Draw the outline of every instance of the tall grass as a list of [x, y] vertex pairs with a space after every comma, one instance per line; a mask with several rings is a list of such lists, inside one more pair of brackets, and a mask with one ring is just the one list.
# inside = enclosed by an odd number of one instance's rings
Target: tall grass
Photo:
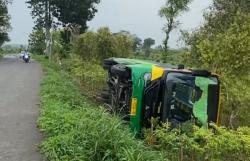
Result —
[[88, 101], [80, 94], [78, 89], [71, 80], [68, 74], [52, 63], [40, 58], [39, 59], [43, 66], [45, 74], [42, 84], [41, 95], [41, 106], [42, 108], [40, 117], [38, 121], [39, 127], [45, 134], [46, 138], [41, 146], [41, 150], [49, 160], [54, 161], [105, 161], [147, 161], [152, 160], [157, 161], [161, 161], [165, 160], [162, 153], [155, 151], [150, 148], [145, 146], [142, 141], [135, 139], [134, 137], [125, 124], [117, 117], [109, 114], [101, 107], [97, 107]]
[[61, 64], [64, 70], [68, 72], [76, 81], [81, 90], [81, 94], [82, 93], [89, 98], [94, 98], [99, 95], [100, 95], [101, 91], [107, 86], [106, 82], [107, 76], [107, 71], [105, 71], [102, 67], [99, 62], [92, 60], [88, 60], [90, 61], [83, 60], [78, 57], [74, 55], [72, 58], [68, 59], [63, 59]]

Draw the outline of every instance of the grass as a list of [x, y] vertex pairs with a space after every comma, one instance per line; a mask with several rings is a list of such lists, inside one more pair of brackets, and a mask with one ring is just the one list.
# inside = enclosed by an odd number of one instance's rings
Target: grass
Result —
[[45, 74], [44, 78], [41, 85], [41, 114], [38, 121], [39, 127], [46, 137], [41, 146], [42, 153], [45, 154], [48, 160], [55, 161], [105, 161], [146, 161], [151, 160], [158, 161], [165, 160], [162, 153], [154, 150], [144, 145], [142, 141], [135, 139], [129, 129], [119, 118], [108, 113], [101, 107], [99, 107], [87, 101], [87, 99], [81, 95], [78, 89], [67, 74], [56, 65], [40, 57], [36, 57], [42, 64]]

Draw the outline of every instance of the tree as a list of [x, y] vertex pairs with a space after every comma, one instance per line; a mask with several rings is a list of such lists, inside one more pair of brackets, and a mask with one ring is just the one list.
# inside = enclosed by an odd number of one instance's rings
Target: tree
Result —
[[55, 8], [52, 13], [54, 17], [55, 17], [65, 26], [71, 26], [69, 27], [76, 26], [80, 26], [80, 33], [82, 33], [86, 31], [87, 27], [87, 21], [89, 21], [94, 18], [95, 14], [97, 11], [95, 3], [96, 4], [97, 4], [101, 1], [99, 0], [49, 0], [51, 1], [51, 5]]
[[8, 14], [8, 10], [7, 6], [10, 1], [2, 0], [0, 0], [0, 45], [1, 47], [4, 42], [9, 40], [8, 33], [8, 32], [10, 28], [10, 22], [9, 24], [10, 16]]
[[32, 32], [29, 36], [29, 41], [28, 39], [29, 45], [29, 49], [31, 53], [42, 54], [43, 54], [46, 47], [45, 40], [46, 39], [45, 34], [43, 28], [38, 28], [34, 27]]
[[155, 40], [151, 38], [146, 38], [144, 41], [143, 45], [143, 49], [150, 49], [154, 44], [155, 46]]
[[143, 48], [145, 51], [145, 55], [148, 56], [150, 55], [150, 51], [152, 46], [155, 45], [155, 40], [151, 38], [146, 38], [148, 39], [145, 39], [143, 44]]
[[131, 35], [126, 32], [122, 32], [114, 33], [110, 32], [109, 28], [105, 27], [101, 27], [97, 32], [89, 31], [83, 34], [81, 34], [76, 42], [74, 42], [73, 48], [75, 53], [81, 57], [81, 59], [86, 60], [96, 60], [103, 61], [103, 59], [111, 57], [127, 57], [132, 54], [132, 50], [133, 42]]
[[137, 52], [141, 49], [142, 45], [142, 38], [141, 40], [138, 36], [134, 35], [133, 36], [133, 51], [136, 52]]
[[37, 23], [40, 24], [46, 24], [51, 25], [52, 21], [53, 23], [53, 18], [55, 18], [60, 22], [54, 23], [58, 25], [61, 24], [65, 27], [70, 26], [68, 27], [73, 27], [80, 26], [80, 29], [81, 33], [85, 32], [87, 28], [87, 21], [90, 21], [94, 16], [97, 11], [95, 4], [99, 4], [100, 0], [29, 0], [27, 2], [32, 10], [31, 15], [35, 18], [37, 18]]
[[75, 53], [81, 57], [81, 59], [86, 60], [98, 59], [97, 50], [97, 33], [90, 31], [87, 32], [79, 36], [78, 40], [74, 43], [74, 53]]
[[[202, 54], [205, 52], [203, 48], [201, 51], [201, 46], [206, 46], [208, 49], [208, 44], [215, 43], [214, 40], [218, 40], [219, 35], [225, 34], [227, 30], [228, 31], [233, 32], [233, 25], [239, 27], [234, 29], [234, 33], [240, 35], [234, 37], [241, 38], [245, 41], [241, 41], [241, 43], [244, 43], [247, 40], [245, 36], [240, 34], [247, 29], [243, 28], [243, 24], [248, 23], [247, 18], [249, 14], [250, 6], [250, 1], [246, 0], [239, 1], [233, 0], [214, 0], [214, 4], [210, 7], [211, 11], [205, 14], [204, 19], [205, 17], [205, 23], [195, 31], [191, 33], [183, 32], [183, 38], [185, 42], [190, 48], [189, 62], [194, 65], [198, 67], [199, 66], [204, 66], [205, 61], [208, 68], [216, 71], [222, 73], [232, 73], [236, 73], [234, 74], [240, 73], [239, 70], [243, 70], [245, 72], [244, 68], [248, 68], [245, 65], [241, 66], [240, 65], [241, 69], [237, 69], [230, 67], [226, 67], [226, 66], [222, 68], [218, 58], [215, 57], [219, 55], [214, 56], [215, 59], [208, 62], [208, 59], [204, 60]], [[225, 59], [229, 56], [229, 61], [234, 61], [231, 63], [235, 63], [235, 59], [230, 59], [237, 54], [227, 55], [224, 52], [225, 56], [221, 56]], [[240, 49], [243, 50], [247, 47], [246, 43], [244, 47], [243, 45]], [[243, 59], [244, 54], [238, 57]], [[218, 47], [215, 45], [210, 45], [210, 47]], [[202, 43], [204, 45], [198, 45]], [[215, 54], [215, 51], [211, 52]], [[233, 49], [237, 49], [236, 47]], [[216, 49], [218, 48], [213, 48]], [[243, 53], [238, 53], [241, 54]]]
[[[45, 28], [46, 32], [45, 31], [46, 37], [46, 55], [50, 57], [52, 42], [52, 36], [50, 32], [52, 26], [57, 27], [55, 26], [61, 25], [64, 27], [68, 27], [71, 29], [72, 33], [78, 33], [78, 28], [80, 33], [82, 33], [86, 31], [87, 27], [86, 23], [94, 17], [94, 15], [97, 11], [94, 5], [100, 2], [99, 0], [28, 0], [27, 2], [32, 10], [31, 14], [35, 19], [36, 17], [36, 26], [42, 26]], [[75, 34], [71, 34], [72, 36]]]
[[120, 31], [116, 33], [113, 34], [116, 35], [123, 36], [131, 40], [132, 40], [132, 50], [133, 52], [137, 52], [141, 49], [142, 45], [142, 41], [137, 35], [133, 34], [132, 35], [129, 31], [123, 30]]
[[98, 28], [97, 35], [97, 52], [99, 56], [99, 60], [102, 60], [109, 57], [113, 57], [114, 56], [113, 47], [113, 36], [108, 27], [103, 27], [99, 29]]
[[113, 42], [114, 40], [113, 47], [114, 51], [114, 55], [120, 57], [129, 57], [127, 56], [132, 55], [133, 49], [133, 39], [131, 35], [132, 34], [122, 33], [115, 33], [117, 34], [113, 34], [114, 39]]
[[50, 31], [52, 27], [53, 20], [52, 15], [52, 11], [54, 8], [51, 4], [50, 0], [27, 0], [29, 1], [25, 2], [29, 4], [29, 8], [31, 8], [31, 14], [34, 19], [36, 19], [35, 23], [35, 28], [44, 28], [45, 30], [45, 35], [46, 39], [45, 44], [46, 44], [45, 53], [46, 56], [51, 57], [51, 56], [52, 36], [50, 32]]
[[159, 12], [160, 17], [164, 18], [167, 21], [163, 29], [165, 33], [166, 37], [163, 44], [164, 44], [164, 47], [165, 53], [163, 53], [163, 58], [165, 62], [166, 56], [168, 49], [168, 43], [170, 35], [170, 34], [173, 30], [177, 28], [180, 23], [177, 19], [178, 16], [185, 11], [189, 10], [188, 9], [188, 4], [192, 1], [190, 0], [167, 0], [165, 6], [162, 7]]

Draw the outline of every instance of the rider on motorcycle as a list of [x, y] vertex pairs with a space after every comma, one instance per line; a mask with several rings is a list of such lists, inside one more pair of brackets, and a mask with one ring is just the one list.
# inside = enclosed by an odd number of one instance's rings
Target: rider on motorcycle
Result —
[[30, 56], [28, 52], [26, 51], [25, 50], [23, 57], [23, 59], [25, 62], [29, 62], [30, 58]]

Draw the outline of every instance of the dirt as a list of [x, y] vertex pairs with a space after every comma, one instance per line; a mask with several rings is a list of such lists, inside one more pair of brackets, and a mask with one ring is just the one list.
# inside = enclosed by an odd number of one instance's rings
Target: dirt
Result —
[[42, 138], [41, 134], [37, 128], [36, 122], [38, 117], [39, 111], [39, 90], [40, 82], [42, 74], [41, 66], [37, 62], [33, 61], [27, 64], [14, 55], [10, 55], [0, 59], [0, 161], [41, 161], [45, 160], [39, 152], [38, 146], [41, 142]]

